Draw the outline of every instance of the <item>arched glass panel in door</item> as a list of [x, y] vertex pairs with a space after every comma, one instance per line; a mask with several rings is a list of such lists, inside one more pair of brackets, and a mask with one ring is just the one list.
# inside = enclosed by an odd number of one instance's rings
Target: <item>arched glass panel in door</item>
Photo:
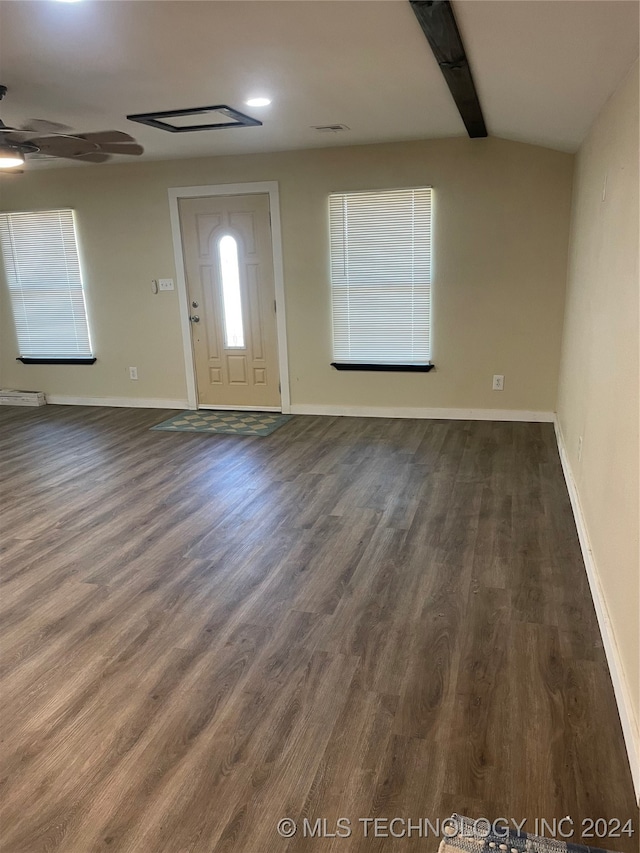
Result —
[[228, 234], [219, 239], [218, 250], [222, 284], [222, 296], [224, 320], [225, 340], [226, 348], [244, 348], [245, 344], [242, 310], [237, 239]]

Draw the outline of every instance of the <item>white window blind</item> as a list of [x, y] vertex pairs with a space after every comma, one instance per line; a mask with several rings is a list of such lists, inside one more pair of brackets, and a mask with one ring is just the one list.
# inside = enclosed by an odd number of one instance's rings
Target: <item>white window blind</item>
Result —
[[6, 274], [21, 358], [90, 358], [92, 355], [72, 209], [48, 211], [0, 214], [0, 234]]
[[330, 195], [330, 236], [334, 358], [336, 362], [384, 364], [428, 364], [431, 355], [430, 338], [431, 316], [431, 226], [432, 190], [425, 188], [334, 194]]

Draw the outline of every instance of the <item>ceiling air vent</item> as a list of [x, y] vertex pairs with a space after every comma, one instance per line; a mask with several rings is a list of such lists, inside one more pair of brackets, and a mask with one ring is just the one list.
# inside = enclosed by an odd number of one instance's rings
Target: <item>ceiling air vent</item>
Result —
[[329, 124], [331, 125], [312, 126], [312, 129], [322, 133], [336, 133], [350, 130], [350, 128], [343, 124]]

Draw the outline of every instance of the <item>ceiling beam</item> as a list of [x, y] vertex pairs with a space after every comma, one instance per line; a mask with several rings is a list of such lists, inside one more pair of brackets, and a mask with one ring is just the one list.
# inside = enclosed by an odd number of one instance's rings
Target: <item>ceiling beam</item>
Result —
[[485, 137], [488, 135], [469, 64], [451, 4], [448, 0], [410, 0], [411, 6], [429, 43], [450, 90], [468, 133], [471, 138]]

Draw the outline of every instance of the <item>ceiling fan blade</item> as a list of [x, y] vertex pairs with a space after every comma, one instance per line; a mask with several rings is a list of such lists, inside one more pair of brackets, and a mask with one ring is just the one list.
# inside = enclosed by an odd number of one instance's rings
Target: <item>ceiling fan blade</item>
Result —
[[104, 143], [134, 143], [136, 140], [128, 134], [117, 130], [109, 130], [105, 131], [78, 134], [79, 137], [101, 145]]
[[35, 132], [24, 131], [12, 128], [0, 127], [0, 137], [6, 139], [11, 142], [17, 142], [28, 141], [32, 138], [41, 135]]
[[6, 176], [19, 174], [23, 174], [25, 170], [17, 170], [13, 168], [9, 169], [0, 169], [0, 176]]
[[141, 155], [144, 151], [143, 146], [133, 143], [124, 143], [120, 144], [112, 143], [99, 143], [99, 151], [114, 154], [131, 155], [136, 156]]
[[44, 134], [56, 134], [54, 133], [68, 134], [73, 129], [66, 125], [56, 122], [40, 119], [30, 119], [25, 123], [21, 129], [22, 130]]
[[31, 140], [32, 144], [36, 146], [43, 153], [55, 156], [70, 157], [91, 153], [97, 150], [96, 146], [92, 143], [83, 139], [71, 136], [64, 136], [41, 137], [37, 137]]
[[43, 155], [42, 152], [36, 155], [32, 155], [30, 159], [37, 159], [48, 160], [52, 158], [65, 159], [78, 162], [103, 163], [111, 159], [110, 155], [100, 153], [96, 151], [83, 154], [60, 153], [60, 152]]
[[101, 163], [109, 161], [111, 158], [108, 154], [99, 152], [90, 153], [76, 156], [69, 159], [72, 159], [83, 162], [96, 163]]

